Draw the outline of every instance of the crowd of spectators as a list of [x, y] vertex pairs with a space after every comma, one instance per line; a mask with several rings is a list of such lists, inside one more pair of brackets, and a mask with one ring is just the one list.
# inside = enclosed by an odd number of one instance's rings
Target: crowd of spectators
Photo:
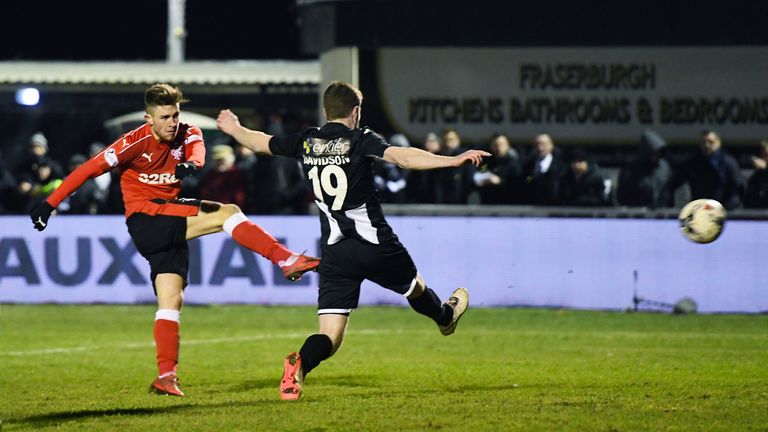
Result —
[[[494, 134], [487, 142], [475, 146], [489, 151], [491, 155], [478, 169], [469, 164], [458, 168], [429, 171], [408, 171], [379, 160], [374, 160], [374, 182], [384, 203], [568, 206], [621, 206], [663, 208], [676, 206], [675, 193], [682, 186], [687, 184], [691, 198], [715, 198], [727, 208], [768, 208], [768, 140], [762, 141], [754, 156], [740, 164], [722, 146], [721, 139], [715, 131], [704, 131], [699, 138], [699, 147], [680, 163], [672, 164], [666, 156], [666, 141], [654, 131], [646, 130], [640, 137], [634, 158], [620, 167], [610, 167], [614, 175], [608, 175], [586, 148], [574, 145], [561, 150], [549, 134], [538, 134], [526, 145], [514, 147], [505, 134]], [[231, 142], [209, 143], [209, 162], [199, 176], [184, 183], [184, 196], [237, 204], [250, 214], [308, 214], [312, 199], [299, 164], [293, 159], [257, 156], [248, 149]], [[39, 131], [30, 137], [27, 157], [15, 166], [7, 166], [0, 154], [0, 214], [25, 214], [51, 193], [68, 173], [104, 149], [104, 143], [90, 145], [89, 154], [73, 154], [64, 168], [49, 156], [48, 139]], [[111, 172], [90, 180], [58, 208], [60, 213], [81, 214], [118, 214], [123, 212], [117, 173]], [[451, 156], [467, 150], [457, 130], [447, 129], [440, 134], [429, 133], [420, 144], [410, 143], [404, 135], [398, 134], [389, 137], [390, 145], [416, 146], [432, 153]], [[283, 133], [281, 124], [276, 122], [271, 133]], [[748, 182], [743, 172], [751, 172]]]
[[[530, 145], [514, 148], [505, 134], [495, 134], [483, 145], [477, 146], [492, 154], [479, 169], [468, 165], [457, 169], [420, 172], [403, 172], [394, 167], [377, 167], [377, 183], [386, 201], [401, 203], [463, 204], [558, 206], [618, 206], [660, 208], [675, 207], [675, 194], [686, 184], [690, 199], [712, 198], [722, 202], [727, 209], [743, 207], [768, 209], [768, 141], [761, 142], [759, 152], [743, 167], [723, 148], [719, 135], [714, 131], [704, 131], [699, 138], [699, 146], [683, 161], [674, 165], [667, 160], [665, 140], [654, 131], [646, 130], [640, 137], [634, 158], [620, 167], [612, 167], [615, 177], [607, 173], [584, 146], [571, 146], [563, 152], [548, 133], [534, 136]], [[421, 147], [428, 152], [451, 156], [464, 150], [457, 130], [447, 129], [440, 136], [432, 132], [426, 136]], [[398, 135], [389, 141], [395, 144], [405, 138]], [[753, 172], [747, 183], [743, 171]], [[393, 184], [397, 184], [398, 194], [392, 194]]]

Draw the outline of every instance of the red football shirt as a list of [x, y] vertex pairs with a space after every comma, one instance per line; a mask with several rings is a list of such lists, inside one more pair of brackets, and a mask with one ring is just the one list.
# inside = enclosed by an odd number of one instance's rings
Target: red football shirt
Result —
[[166, 143], [158, 142], [153, 136], [150, 125], [146, 124], [125, 134], [104, 150], [72, 172], [47, 200], [54, 207], [76, 190], [87, 180], [98, 176], [114, 168], [119, 168], [122, 193], [127, 217], [137, 212], [153, 215], [162, 214], [177, 216], [190, 216], [196, 214], [196, 207], [188, 206], [168, 206], [152, 201], [154, 199], [171, 200], [177, 198], [181, 189], [181, 181], [174, 176], [176, 164], [187, 161], [193, 163], [199, 168], [203, 166], [205, 158], [205, 149], [201, 129], [181, 122], [174, 141]]

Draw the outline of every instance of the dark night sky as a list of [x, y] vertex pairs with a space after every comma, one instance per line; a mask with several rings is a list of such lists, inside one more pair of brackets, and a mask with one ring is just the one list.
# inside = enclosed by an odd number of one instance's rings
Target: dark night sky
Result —
[[[167, 0], [105, 0], [99, 1], [85, 0], [81, 1], [25, 1], [14, 4], [13, 19], [5, 19], [0, 31], [3, 42], [0, 46], [0, 60], [164, 60], [166, 51]], [[199, 0], [187, 0], [186, 24], [188, 32], [186, 55], [187, 59], [285, 59], [300, 58], [295, 4], [292, 0], [271, 1]]]
[[[765, 19], [768, 15], [768, 2], [745, 0], [710, 2], [695, 0], [644, 0], [640, 2], [608, 0], [544, 0], [530, 1], [496, 0], [355, 0], [312, 3], [301, 10], [313, 12], [304, 17], [303, 28], [298, 27], [300, 11], [294, 0], [187, 0], [187, 37], [186, 56], [189, 60], [253, 59], [295, 59], [316, 57], [303, 54], [300, 45], [302, 30], [308, 42], [322, 41], [371, 49], [380, 46], [515, 46], [750, 45], [768, 45]], [[164, 60], [166, 52], [167, 0], [117, 0], [27, 1], [14, 3], [12, 19], [6, 19], [0, 27], [0, 60]], [[337, 7], [337, 19], [329, 21], [327, 14], [316, 12]]]

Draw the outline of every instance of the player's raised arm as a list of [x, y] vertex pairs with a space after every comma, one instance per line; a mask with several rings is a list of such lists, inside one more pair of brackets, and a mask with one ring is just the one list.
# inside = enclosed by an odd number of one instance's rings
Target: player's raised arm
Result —
[[47, 227], [48, 221], [58, 205], [68, 196], [78, 189], [87, 180], [98, 176], [108, 171], [117, 165], [118, 161], [115, 150], [112, 145], [102, 152], [86, 162], [72, 172], [65, 178], [63, 182], [47, 199], [42, 201], [30, 214], [35, 229], [42, 231]]
[[272, 136], [263, 132], [249, 129], [241, 125], [237, 116], [230, 109], [226, 109], [219, 112], [217, 119], [217, 126], [219, 130], [231, 136], [241, 144], [259, 154], [272, 154], [269, 147], [269, 142]]
[[396, 164], [403, 168], [417, 170], [426, 170], [439, 168], [458, 167], [469, 161], [476, 166], [479, 166], [483, 157], [490, 156], [490, 153], [479, 150], [469, 150], [453, 157], [438, 155], [419, 149], [410, 147], [408, 148], [391, 146], [385, 150], [383, 157], [385, 161]]

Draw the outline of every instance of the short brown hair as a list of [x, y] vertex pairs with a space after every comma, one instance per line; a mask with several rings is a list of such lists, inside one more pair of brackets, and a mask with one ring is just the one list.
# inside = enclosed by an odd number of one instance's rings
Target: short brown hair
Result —
[[145, 108], [148, 112], [151, 107], [155, 106], [174, 105], [184, 103], [188, 101], [183, 95], [180, 89], [169, 84], [165, 83], [159, 83], [152, 86], [146, 90], [144, 96]]
[[323, 94], [323, 106], [329, 120], [343, 118], [349, 116], [354, 107], [362, 104], [363, 97], [361, 91], [352, 85], [338, 81], [332, 81]]

